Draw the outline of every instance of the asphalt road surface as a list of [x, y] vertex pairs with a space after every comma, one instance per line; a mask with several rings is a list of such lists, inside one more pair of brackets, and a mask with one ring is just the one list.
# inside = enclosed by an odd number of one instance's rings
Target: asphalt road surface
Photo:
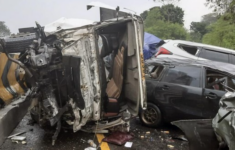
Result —
[[[51, 145], [51, 138], [53, 135], [53, 131], [46, 132], [37, 125], [31, 126], [32, 125], [27, 125], [30, 119], [30, 115], [26, 115], [21, 122], [17, 127], [12, 133], [12, 134], [27, 130], [28, 129], [33, 128], [33, 131], [29, 131], [21, 135], [26, 137], [26, 144], [24, 145], [21, 143], [14, 143], [9, 139], [6, 140], [4, 144], [0, 148], [0, 150], [82, 150], [91, 146], [86, 142], [90, 139], [94, 140], [97, 146], [100, 140], [109, 134], [97, 134], [97, 135], [90, 133], [86, 133], [81, 131], [74, 133], [72, 131], [64, 130], [61, 131], [57, 140], [54, 146]], [[165, 125], [160, 128], [150, 128], [142, 126], [138, 118], [131, 120], [131, 132], [135, 135], [134, 139], [129, 142], [133, 142], [132, 148], [127, 148], [124, 146], [118, 146], [104, 142], [100, 146], [99, 150], [173, 150], [188, 150], [188, 142], [180, 140], [173, 138], [184, 134], [177, 128], [173, 126], [169, 125]]]

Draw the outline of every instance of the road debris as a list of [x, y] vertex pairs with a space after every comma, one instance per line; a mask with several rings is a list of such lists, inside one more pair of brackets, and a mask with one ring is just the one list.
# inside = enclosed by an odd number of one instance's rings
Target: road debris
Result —
[[11, 140], [18, 141], [23, 141], [27, 138], [23, 136], [15, 136], [11, 138]]
[[20, 135], [25, 133], [29, 131], [33, 131], [33, 128], [31, 128], [31, 129], [20, 132], [12, 135], [7, 138], [9, 139], [13, 138], [12, 137]]
[[134, 137], [135, 136], [131, 133], [125, 132], [115, 131], [117, 132], [114, 132], [109, 136], [103, 139], [104, 142], [106, 142], [118, 145], [123, 145], [128, 141], [132, 140]]
[[184, 135], [179, 135], [181, 136], [173, 137], [171, 138], [174, 139], [185, 141], [188, 141], [185, 137]]
[[28, 143], [26, 141], [22, 141], [22, 144], [25, 145]]
[[17, 143], [18, 144], [20, 142], [12, 140], [12, 143]]
[[124, 146], [128, 148], [131, 148], [133, 143], [134, 142], [126, 142], [126, 144]]
[[88, 147], [83, 150], [96, 150], [96, 148], [92, 147]]
[[171, 139], [165, 139], [166, 143], [174, 143], [175, 141]]
[[94, 148], [98, 147], [97, 146], [94, 142], [93, 140], [88, 140], [88, 145], [89, 143], [91, 147], [92, 146]]
[[147, 131], [146, 134], [150, 134], [150, 131]]
[[171, 132], [167, 131], [161, 131], [161, 133], [169, 134]]
[[174, 146], [172, 145], [168, 145], [166, 146], [170, 149], [174, 149]]

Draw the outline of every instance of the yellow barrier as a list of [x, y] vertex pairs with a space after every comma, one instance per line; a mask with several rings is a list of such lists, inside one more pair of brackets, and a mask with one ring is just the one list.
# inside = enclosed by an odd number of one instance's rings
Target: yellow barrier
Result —
[[[17, 97], [19, 95], [24, 93], [26, 89], [25, 83], [23, 82], [24, 72], [17, 64], [11, 61], [7, 58], [6, 54], [2, 53], [0, 53], [0, 99], [4, 101], [6, 103], [4, 104], [9, 104], [13, 98]], [[20, 56], [17, 54], [9, 54], [14, 58], [16, 59]]]

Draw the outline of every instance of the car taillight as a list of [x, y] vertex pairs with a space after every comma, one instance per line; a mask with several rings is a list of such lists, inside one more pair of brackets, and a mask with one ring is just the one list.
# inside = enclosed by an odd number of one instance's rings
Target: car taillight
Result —
[[155, 56], [156, 57], [161, 54], [171, 55], [172, 53], [166, 49], [162, 47], [160, 47], [159, 50]]

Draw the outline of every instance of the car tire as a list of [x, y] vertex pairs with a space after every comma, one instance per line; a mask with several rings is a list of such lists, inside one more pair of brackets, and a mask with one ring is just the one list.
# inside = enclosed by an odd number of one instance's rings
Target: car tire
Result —
[[162, 123], [162, 118], [160, 109], [155, 105], [151, 103], [148, 103], [147, 105], [147, 109], [145, 110], [141, 110], [139, 116], [141, 123], [149, 127], [157, 127], [161, 125]]
[[23, 33], [25, 34], [19, 33], [21, 34], [13, 35], [11, 36], [3, 39], [5, 50], [9, 53], [17, 53], [24, 52], [29, 46], [30, 45], [31, 45], [36, 38], [36, 34], [34, 33]]

